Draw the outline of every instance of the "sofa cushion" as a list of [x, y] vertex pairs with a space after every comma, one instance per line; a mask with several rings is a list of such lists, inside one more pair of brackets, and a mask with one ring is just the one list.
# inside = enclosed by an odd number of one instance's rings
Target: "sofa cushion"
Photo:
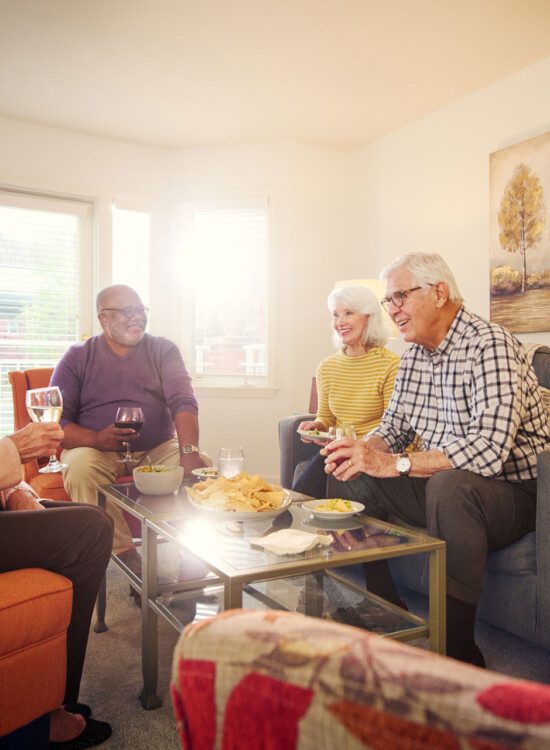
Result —
[[[492, 573], [516, 576], [523, 576], [536, 574], [536, 532], [531, 532], [516, 542], [499, 550], [490, 552], [487, 557], [486, 570]], [[421, 554], [404, 558], [399, 558], [390, 561], [390, 567], [397, 572], [399, 582], [413, 590], [427, 591], [428, 581], [428, 560], [427, 555]], [[425, 529], [418, 527], [410, 527], [417, 531], [427, 533]], [[407, 527], [403, 522], [390, 519], [393, 521]]]
[[534, 532], [526, 535], [516, 542], [500, 550], [492, 552], [488, 555], [486, 569], [491, 572], [514, 576], [521, 576], [530, 575], [536, 572], [536, 537]]
[[63, 576], [39, 568], [29, 568], [0, 574], [0, 634], [0, 657], [65, 632], [69, 623], [72, 604], [72, 583]]
[[550, 388], [550, 348], [545, 346], [541, 346], [534, 352], [533, 356], [532, 363], [540, 385], [546, 388]]

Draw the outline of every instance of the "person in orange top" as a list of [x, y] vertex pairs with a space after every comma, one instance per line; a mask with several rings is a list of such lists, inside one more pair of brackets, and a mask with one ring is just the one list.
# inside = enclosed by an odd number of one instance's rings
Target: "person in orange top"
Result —
[[46, 569], [64, 576], [73, 583], [73, 604], [67, 636], [67, 673], [64, 705], [52, 713], [50, 719], [50, 748], [68, 750], [92, 747], [105, 741], [111, 734], [110, 724], [89, 718], [92, 709], [77, 702], [90, 623], [96, 597], [110, 557], [113, 534], [112, 523], [104, 512], [95, 507], [39, 499], [30, 486], [21, 481], [21, 463], [32, 459], [48, 456], [57, 450], [63, 436], [63, 430], [55, 423], [32, 423], [16, 433], [0, 440], [0, 573], [31, 567]]

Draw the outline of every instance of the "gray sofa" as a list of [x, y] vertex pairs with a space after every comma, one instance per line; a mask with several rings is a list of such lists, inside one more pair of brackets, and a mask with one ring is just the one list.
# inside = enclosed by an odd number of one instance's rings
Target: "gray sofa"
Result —
[[[483, 592], [478, 609], [478, 618], [550, 652], [550, 447], [539, 456], [538, 467], [538, 494], [536, 531], [527, 535], [517, 542], [488, 556]], [[279, 426], [281, 483], [286, 487], [291, 487], [294, 475], [300, 471], [300, 465], [316, 452], [316, 447], [302, 443], [296, 433], [297, 425], [305, 419], [310, 419], [312, 415], [296, 415], [282, 420]], [[422, 593], [427, 592], [427, 565], [423, 554], [414, 557], [400, 558], [391, 561], [392, 574], [400, 590]], [[533, 362], [539, 381], [546, 388], [550, 388], [550, 347], [541, 347], [535, 354]]]

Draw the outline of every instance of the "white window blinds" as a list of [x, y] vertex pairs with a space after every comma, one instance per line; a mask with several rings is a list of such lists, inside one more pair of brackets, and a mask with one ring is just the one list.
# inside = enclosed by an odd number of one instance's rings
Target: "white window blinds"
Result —
[[183, 213], [183, 241], [179, 257], [184, 309], [182, 324], [188, 365], [198, 384], [231, 386], [266, 385], [268, 381], [269, 214], [267, 198], [231, 199], [219, 201], [195, 201], [184, 204]]
[[145, 305], [149, 305], [149, 266], [150, 244], [150, 213], [145, 210], [138, 210], [123, 206], [117, 201], [113, 207], [113, 261], [112, 274], [113, 284], [125, 284], [136, 290]]
[[92, 206], [82, 202], [0, 191], [0, 434], [5, 435], [13, 430], [13, 417], [11, 387], [8, 381], [8, 372], [15, 369], [54, 366], [69, 346], [79, 340], [82, 333], [91, 331], [91, 294]]

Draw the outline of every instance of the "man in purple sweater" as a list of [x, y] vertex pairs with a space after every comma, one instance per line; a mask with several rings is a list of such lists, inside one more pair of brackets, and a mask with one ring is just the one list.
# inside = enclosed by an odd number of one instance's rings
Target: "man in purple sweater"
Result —
[[[124, 453], [122, 443], [130, 439], [135, 458], [142, 463], [148, 454], [153, 464], [180, 464], [188, 476], [193, 469], [210, 463], [208, 457], [199, 451], [198, 406], [189, 376], [178, 348], [166, 339], [145, 334], [148, 312], [135, 290], [123, 285], [107, 287], [98, 294], [96, 305], [102, 333], [70, 348], [56, 367], [50, 382], [61, 389], [64, 406], [61, 422], [64, 432], [62, 460], [68, 467], [64, 474], [65, 489], [74, 502], [97, 504], [96, 483], [111, 483], [128, 471], [121, 459]], [[131, 534], [120, 509], [108, 502], [107, 511], [114, 521], [113, 551], [133, 569], [140, 568], [140, 558], [133, 544]], [[145, 423], [139, 433], [129, 428], [117, 428], [114, 423], [117, 408], [122, 405], [142, 407]]]

